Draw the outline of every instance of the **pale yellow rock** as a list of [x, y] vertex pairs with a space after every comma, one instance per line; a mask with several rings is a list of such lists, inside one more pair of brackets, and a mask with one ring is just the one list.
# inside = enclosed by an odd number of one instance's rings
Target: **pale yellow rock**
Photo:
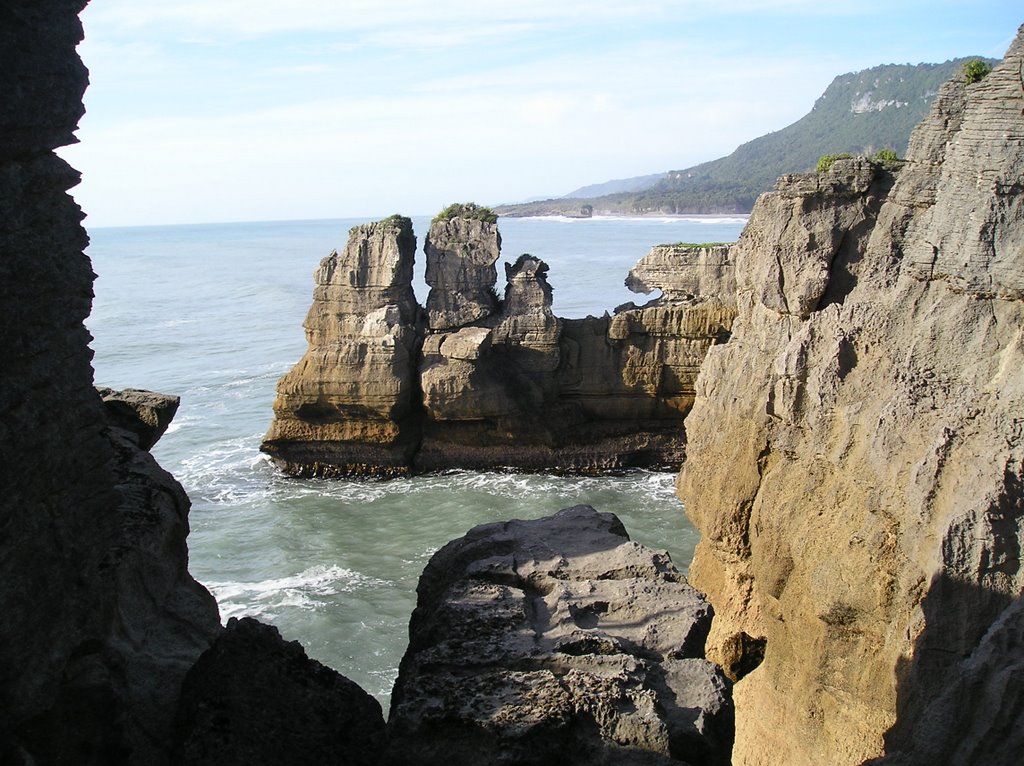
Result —
[[764, 642], [764, 661], [737, 682], [735, 764], [857, 764], [888, 752], [895, 763], [1002, 763], [1020, 740], [1019, 727], [995, 714], [972, 717], [977, 701], [1005, 696], [1011, 711], [1020, 709], [1014, 682], [991, 686], [999, 671], [1017, 662], [1012, 643], [992, 645], [985, 632], [1019, 617], [1024, 516], [1021, 498], [1024, 458], [1024, 329], [1021, 179], [1024, 175], [1024, 97], [1020, 78], [1024, 45], [1019, 37], [1001, 65], [978, 86], [947, 85], [928, 120], [914, 133], [906, 164], [890, 192], [886, 175], [857, 160], [837, 163], [825, 176], [789, 177], [761, 199], [732, 255], [736, 268], [738, 314], [730, 342], [711, 348], [696, 383], [697, 400], [687, 420], [688, 456], [677, 486], [688, 513], [703, 534], [689, 576], [717, 610], [707, 656], [741, 673], [757, 660], [751, 648]]
[[631, 269], [625, 283], [631, 291], [646, 294], [660, 288], [665, 299], [674, 300], [697, 296], [732, 296], [735, 292], [735, 278], [734, 265], [730, 255], [730, 246], [725, 244], [698, 246], [679, 244], [654, 246], [649, 253]]
[[278, 382], [273, 421], [262, 446], [284, 470], [293, 473], [356, 473], [364, 471], [378, 472], [374, 464], [402, 471], [414, 446], [406, 421], [412, 411], [419, 338], [420, 310], [410, 287], [416, 242], [409, 219], [395, 217], [353, 228], [344, 251], [324, 258], [315, 273], [314, 299], [305, 322], [308, 349], [301, 360]]

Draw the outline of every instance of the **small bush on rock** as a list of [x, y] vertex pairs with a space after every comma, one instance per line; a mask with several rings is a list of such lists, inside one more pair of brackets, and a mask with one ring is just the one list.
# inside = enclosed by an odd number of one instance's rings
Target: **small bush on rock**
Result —
[[974, 59], [963, 64], [962, 71], [965, 83], [970, 84], [975, 83], [983, 79], [992, 71], [992, 67], [985, 62], [979, 59]]
[[448, 221], [456, 217], [460, 218], [478, 220], [493, 224], [497, 223], [498, 217], [490, 208], [478, 205], [469, 201], [468, 203], [455, 203], [448, 206], [435, 216], [432, 222], [444, 221]]
[[894, 150], [886, 148], [876, 152], [871, 156], [870, 160], [874, 163], [888, 169], [892, 169], [899, 166], [900, 160], [897, 154]]
[[836, 160], [843, 159], [850, 159], [853, 157], [848, 153], [840, 153], [836, 154], [832, 154], [822, 155], [819, 159], [816, 166], [816, 172], [821, 173], [827, 172], [832, 166]]

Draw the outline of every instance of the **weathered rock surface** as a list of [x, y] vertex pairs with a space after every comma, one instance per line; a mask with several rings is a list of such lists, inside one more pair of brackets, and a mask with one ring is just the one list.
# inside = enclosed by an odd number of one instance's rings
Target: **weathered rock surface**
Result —
[[497, 275], [495, 265], [500, 255], [501, 237], [496, 225], [481, 220], [456, 217], [433, 221], [425, 243], [426, 265], [425, 279], [430, 289], [426, 307], [428, 323], [431, 330], [444, 330], [462, 327], [483, 320], [497, 311], [498, 301], [494, 288]]
[[[735, 312], [733, 270], [727, 247], [697, 248], [659, 247], [641, 265], [645, 282], [634, 276], [629, 283], [638, 290], [662, 289], [665, 295], [641, 308], [628, 304], [611, 317], [565, 320], [553, 315], [547, 264], [526, 254], [507, 266], [504, 300], [497, 300], [494, 264], [500, 253], [500, 236], [494, 224], [458, 217], [433, 223], [427, 245], [428, 327], [416, 322], [414, 309], [389, 314], [384, 325], [348, 329], [345, 343], [363, 350], [376, 333], [405, 339], [388, 347], [401, 350], [402, 365], [385, 372], [400, 390], [419, 393], [419, 400], [392, 412], [374, 408], [373, 386], [380, 377], [362, 357], [325, 353], [315, 337], [336, 338], [339, 333], [329, 328], [338, 315], [311, 310], [307, 323], [311, 351], [279, 384], [275, 418], [263, 447], [289, 473], [327, 475], [441, 470], [454, 467], [586, 471], [638, 466], [678, 466], [686, 453], [682, 421], [693, 400], [696, 375], [707, 348], [727, 338]], [[367, 378], [367, 386], [348, 386], [343, 406], [325, 392], [337, 390], [339, 382]], [[411, 254], [408, 268], [396, 273], [396, 289], [411, 291]], [[345, 268], [355, 274], [342, 258], [333, 279], [345, 284]]]
[[409, 219], [395, 216], [380, 222], [353, 227], [345, 251], [327, 256], [316, 270], [314, 296], [305, 324], [309, 348], [301, 360], [278, 384], [274, 420], [262, 446], [285, 470], [297, 474], [403, 473], [407, 469], [419, 440], [418, 402], [415, 370], [422, 340], [421, 312], [411, 288], [416, 241]]
[[324, 764], [344, 764], [354, 766], [377, 766], [384, 743], [385, 724], [379, 703], [354, 683], [309, 657], [298, 642], [285, 642], [276, 629], [249, 618], [232, 619], [212, 647], [203, 654], [189, 672], [183, 686], [177, 723], [179, 740], [176, 762], [184, 766], [247, 766], [258, 763], [267, 766], [320, 766]]
[[703, 646], [712, 618], [710, 607], [671, 564], [667, 554], [632, 543], [617, 518], [581, 505], [538, 520], [487, 524], [446, 545], [431, 560], [420, 579], [417, 607], [410, 622], [410, 642], [391, 701], [389, 764], [669, 764], [728, 764], [731, 744], [732, 709], [728, 682], [717, 667], [703, 659]]
[[135, 435], [108, 424], [102, 400], [93, 387], [88, 334], [82, 323], [90, 310], [92, 277], [80, 209], [66, 193], [80, 178], [52, 149], [72, 142], [88, 75], [74, 49], [83, 36], [77, 15], [85, 2], [38, 0], [5, 4], [0, 29], [0, 189], [0, 277], [4, 296], [0, 304], [0, 442], [4, 463], [0, 484], [3, 505], [0, 540], [0, 606], [5, 622], [0, 637], [0, 761], [7, 763], [161, 763], [169, 732], [168, 703], [188, 666], [205, 647], [219, 625], [214, 600], [186, 574], [184, 548], [186, 500], [179, 486], [140, 449]]
[[677, 300], [703, 296], [722, 296], [731, 300], [736, 291], [734, 265], [730, 256], [730, 245], [697, 246], [676, 244], [656, 246], [631, 269], [625, 283], [632, 292], [648, 294], [659, 288], [666, 300]]
[[139, 439], [156, 441], [155, 430], [164, 430], [170, 421], [169, 409], [176, 410], [178, 398], [132, 389], [122, 392], [107, 390], [104, 400], [109, 413], [114, 402], [133, 406], [138, 415], [132, 424], [124, 407], [115, 408], [108, 434], [115, 451], [114, 475], [121, 500], [117, 508], [119, 534], [109, 560], [116, 575], [115, 621], [107, 650], [115, 689], [125, 709], [123, 715], [137, 727], [130, 753], [131, 762], [157, 762], [166, 756], [171, 736], [170, 726], [182, 679], [190, 667], [221, 630], [217, 606], [212, 596], [189, 575], [187, 547], [189, 500], [180, 484], [137, 444]]
[[150, 450], [168, 428], [180, 404], [180, 397], [136, 389], [124, 389], [120, 391], [108, 388], [96, 388], [104, 403], [107, 421], [113, 426], [135, 435], [139, 449]]
[[738, 675], [735, 764], [854, 764], [885, 754], [884, 764], [1018, 763], [1021, 750], [1020, 655], [1024, 454], [1024, 308], [1020, 289], [1024, 275], [1024, 90], [1024, 38], [1018, 36], [1002, 64], [979, 84], [949, 83], [938, 97], [930, 117], [916, 130], [898, 178], [861, 161], [838, 162], [827, 175], [783, 177], [774, 192], [762, 196], [731, 256], [736, 263], [738, 313], [730, 343], [710, 349], [697, 382], [698, 399], [687, 420], [688, 454], [678, 485], [688, 513], [703, 534], [689, 576], [716, 607], [707, 655]]

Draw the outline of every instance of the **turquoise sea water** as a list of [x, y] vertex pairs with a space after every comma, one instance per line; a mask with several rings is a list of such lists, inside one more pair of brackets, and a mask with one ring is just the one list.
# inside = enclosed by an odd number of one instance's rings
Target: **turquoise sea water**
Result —
[[[300, 640], [310, 654], [356, 681], [386, 704], [404, 647], [419, 574], [435, 549], [481, 522], [541, 516], [581, 502], [618, 514], [635, 540], [668, 550], [685, 571], [697, 538], [674, 494], [674, 475], [646, 472], [579, 478], [507, 473], [462, 471], [390, 481], [335, 481], [290, 479], [279, 474], [257, 449], [269, 423], [275, 383], [306, 350], [302, 322], [311, 299], [313, 271], [322, 257], [344, 246], [349, 228], [368, 219], [339, 220], [98, 229], [90, 231], [96, 296], [88, 326], [94, 337], [96, 383], [105, 386], [145, 388], [181, 396], [183, 402], [173, 425], [153, 451], [160, 463], [180, 480], [191, 497], [190, 570], [218, 599], [223, 619], [250, 613], [278, 626], [286, 638]], [[501, 219], [504, 263], [527, 251], [549, 263], [556, 313], [567, 318], [599, 314], [627, 301], [645, 302], [621, 286], [630, 267], [655, 244], [667, 242], [733, 241], [746, 221], [741, 217], [680, 219]], [[421, 248], [429, 220], [413, 217]], [[427, 293], [420, 277], [416, 292], [422, 304]], [[504, 287], [503, 269], [499, 266], [499, 291]]]

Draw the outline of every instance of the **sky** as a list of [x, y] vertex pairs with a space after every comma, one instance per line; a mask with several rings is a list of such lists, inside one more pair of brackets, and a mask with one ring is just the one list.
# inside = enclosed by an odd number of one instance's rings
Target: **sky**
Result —
[[93, 0], [82, 16], [86, 37], [78, 49], [91, 74], [77, 144], [60, 152], [84, 177], [72, 193], [86, 212], [89, 227], [434, 214], [452, 201], [472, 201], [490, 205], [565, 194], [585, 184], [679, 169], [726, 155], [738, 145], [800, 119], [835, 76], [881, 64], [935, 62], [968, 55], [1002, 57], [1024, 19], [1019, 0], [857, 0], [629, 0], [175, 0]]

